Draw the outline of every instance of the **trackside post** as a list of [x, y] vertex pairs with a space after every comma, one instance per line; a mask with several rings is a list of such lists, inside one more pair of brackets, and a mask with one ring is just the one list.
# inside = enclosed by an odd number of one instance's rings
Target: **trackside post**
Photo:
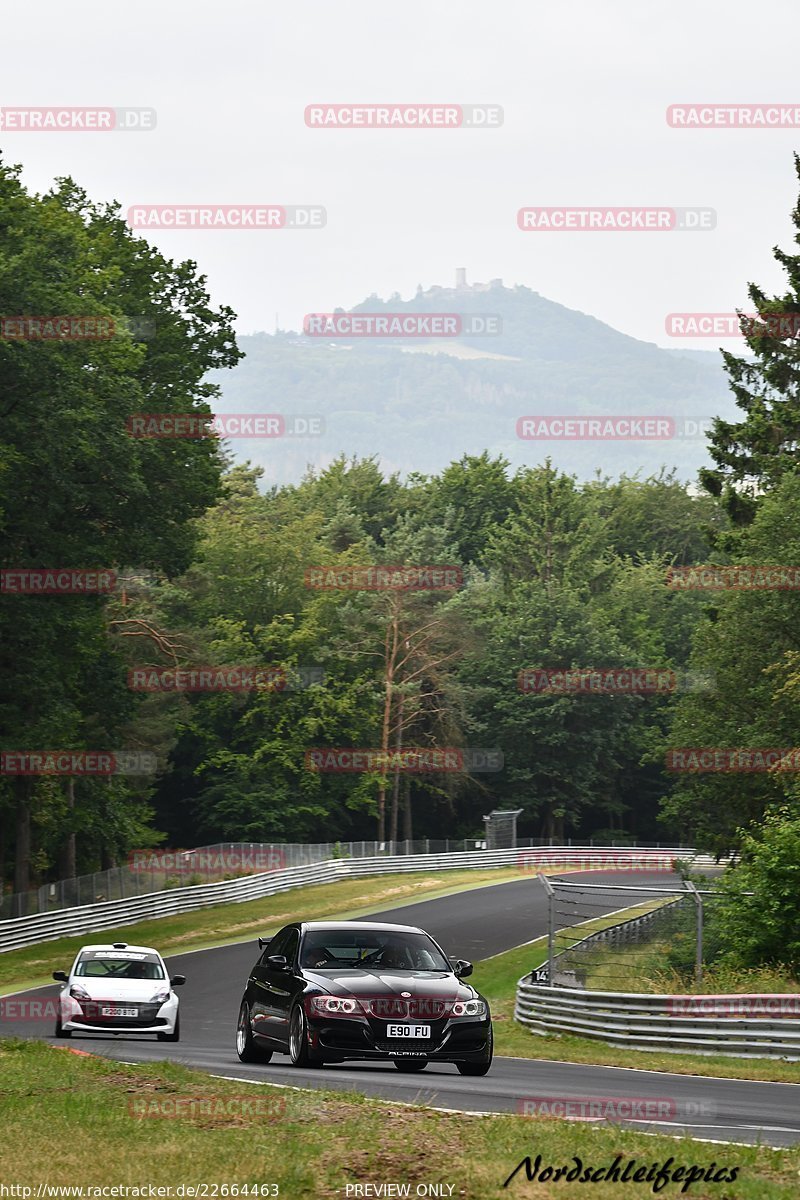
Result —
[[547, 877], [541, 871], [537, 876], [548, 896], [548, 947], [547, 970], [547, 986], [553, 986], [554, 939], [555, 939], [555, 911], [554, 907], [555, 891]]

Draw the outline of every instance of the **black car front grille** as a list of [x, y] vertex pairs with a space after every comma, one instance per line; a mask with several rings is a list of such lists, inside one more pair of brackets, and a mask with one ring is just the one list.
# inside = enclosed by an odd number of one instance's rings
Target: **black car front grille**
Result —
[[369, 1015], [375, 1018], [391, 1021], [412, 1019], [416, 1021], [433, 1020], [440, 1020], [448, 1014], [453, 1002], [449, 1001], [419, 997], [407, 999], [396, 997], [384, 997], [361, 1002], [367, 1007]]
[[390, 1041], [375, 1041], [376, 1050], [387, 1053], [410, 1052], [417, 1052], [428, 1053], [435, 1050], [437, 1043], [430, 1039], [402, 1039], [398, 1038]]

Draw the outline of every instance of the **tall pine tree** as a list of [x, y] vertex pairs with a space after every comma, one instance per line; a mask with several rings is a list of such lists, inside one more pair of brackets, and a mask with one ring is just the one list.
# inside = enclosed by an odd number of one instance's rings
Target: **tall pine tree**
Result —
[[[749, 525], [754, 516], [759, 494], [774, 487], [786, 473], [795, 472], [800, 464], [800, 253], [790, 254], [775, 247], [772, 254], [786, 272], [788, 289], [782, 296], [769, 297], [756, 284], [749, 284], [748, 293], [757, 315], [742, 315], [742, 330], [752, 357], [742, 357], [723, 351], [725, 366], [738, 405], [745, 417], [738, 423], [715, 419], [710, 439], [710, 452], [716, 466], [701, 472], [701, 480], [707, 490], [720, 497], [735, 526]], [[800, 198], [792, 213], [795, 230], [794, 242], [800, 247]], [[800, 182], [800, 156], [795, 155], [795, 167]]]

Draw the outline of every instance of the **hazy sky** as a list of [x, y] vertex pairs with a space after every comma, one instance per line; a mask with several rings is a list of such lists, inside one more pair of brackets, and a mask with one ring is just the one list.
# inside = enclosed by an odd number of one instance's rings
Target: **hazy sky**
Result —
[[[775, 243], [790, 247], [790, 210], [798, 193], [791, 152], [800, 146], [800, 130], [680, 130], [667, 127], [665, 108], [678, 102], [800, 102], [797, 60], [800, 14], [796, 0], [775, 0], [762, 10], [741, 0], [649, 6], [629, 0], [556, 4], [429, 0], [389, 4], [363, 0], [295, 0], [291, 5], [193, 0], [141, 0], [135, 5], [73, 5], [40, 0], [36, 4], [4, 6], [2, 105], [122, 105], [155, 107], [159, 126], [150, 133], [3, 132], [0, 141], [6, 159], [23, 163], [27, 186], [45, 190], [56, 175], [71, 174], [96, 198], [131, 204], [271, 203], [324, 205], [329, 224], [318, 231], [151, 231], [148, 236], [169, 256], [196, 259], [208, 277], [213, 297], [237, 310], [239, 332], [299, 325], [305, 312], [351, 306], [371, 293], [411, 295], [417, 284], [451, 283], [455, 266], [466, 266], [470, 281], [500, 277], [587, 312], [636, 337], [675, 347], [663, 328], [669, 311], [728, 311], [745, 305], [747, 280], [777, 289], [782, 277], [770, 254]], [[304, 108], [316, 102], [491, 102], [504, 108], [504, 125], [495, 130], [316, 130], [304, 126]], [[711, 206], [719, 216], [716, 230], [697, 233], [522, 233], [516, 226], [517, 209], [531, 205], [608, 205]], [[682, 344], [712, 350], [714, 342], [694, 340]]]

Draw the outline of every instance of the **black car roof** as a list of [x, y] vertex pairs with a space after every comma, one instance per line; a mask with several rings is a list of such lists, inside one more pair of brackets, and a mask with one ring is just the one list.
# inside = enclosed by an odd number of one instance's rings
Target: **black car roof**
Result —
[[339, 921], [311, 921], [298, 923], [302, 930], [310, 931], [334, 929], [353, 930], [379, 930], [389, 932], [425, 933], [420, 928], [412, 926], [381, 922]]

